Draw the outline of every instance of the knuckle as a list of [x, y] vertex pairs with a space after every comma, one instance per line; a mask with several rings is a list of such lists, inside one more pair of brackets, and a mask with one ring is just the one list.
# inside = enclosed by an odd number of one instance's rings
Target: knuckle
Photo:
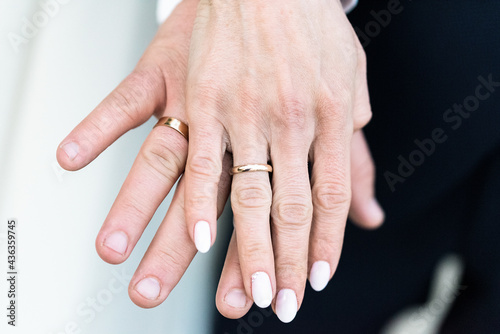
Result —
[[215, 159], [207, 155], [197, 154], [192, 157], [187, 165], [187, 168], [189, 172], [197, 176], [217, 182], [218, 178], [220, 177], [221, 171], [221, 159]]
[[325, 104], [330, 110], [333, 114], [337, 115], [337, 117], [347, 115], [349, 110], [351, 106], [351, 102], [352, 92], [350, 87], [345, 87], [342, 89], [342, 93], [337, 94], [326, 99]]
[[131, 73], [127, 78], [127, 86], [131, 86], [135, 88], [132, 91], [138, 92], [138, 96], [144, 96], [148, 94], [152, 89], [158, 87], [159, 85], [163, 86], [163, 74], [162, 69], [158, 66], [151, 66], [138, 69]]
[[326, 92], [319, 98], [317, 107], [319, 119], [323, 122], [326, 128], [333, 123], [338, 124], [338, 127], [349, 131], [350, 120], [351, 100], [352, 92], [350, 88], [346, 87], [338, 89], [336, 94], [334, 95], [325, 88]]
[[206, 75], [199, 79], [194, 83], [190, 85], [191, 88], [188, 93], [193, 106], [197, 109], [206, 111], [212, 109], [219, 109], [221, 105], [225, 105], [227, 102], [228, 91], [222, 82], [216, 78], [210, 76], [210, 75]]
[[111, 105], [112, 109], [118, 111], [118, 115], [123, 118], [127, 117], [134, 121], [136, 115], [138, 115], [140, 110], [136, 92], [133, 92], [128, 89], [120, 87], [116, 90], [111, 99]]
[[350, 204], [351, 195], [351, 191], [349, 186], [342, 182], [338, 181], [339, 182], [333, 182], [323, 183], [319, 186], [313, 188], [313, 201], [316, 209], [323, 211], [330, 211], [335, 210], [339, 208], [348, 208]]
[[[186, 77], [187, 61], [187, 57], [184, 55], [189, 51], [178, 47], [173, 47], [167, 46], [162, 43], [159, 43], [155, 46], [160, 49], [164, 48], [164, 54], [165, 56], [162, 62], [158, 66], [162, 76], [166, 79], [167, 82], [178, 83], [184, 82]], [[168, 88], [171, 86], [167, 84]]]
[[245, 243], [242, 245], [241, 250], [242, 255], [241, 262], [243, 262], [252, 261], [253, 258], [256, 262], [260, 257], [261, 259], [261, 254], [265, 248], [265, 246], [263, 242], [259, 240], [256, 240], [256, 238], [251, 236], [249, 236]]
[[196, 189], [192, 189], [192, 195], [186, 198], [186, 206], [194, 208], [196, 210], [203, 210], [211, 207], [217, 199], [217, 193], [221, 172], [221, 166], [222, 162], [205, 155], [197, 155], [192, 158], [191, 162], [186, 165], [186, 168], [196, 181]]
[[184, 270], [183, 262], [184, 264], [185, 253], [180, 251], [175, 250], [174, 248], [170, 248], [168, 251], [161, 248], [157, 248], [157, 249], [153, 251], [151, 255], [154, 260], [158, 263], [158, 268], [165, 271], [170, 273], [177, 270]]
[[200, 210], [205, 209], [210, 207], [213, 202], [213, 198], [210, 195], [209, 191], [205, 191], [204, 193], [199, 193], [195, 196], [190, 196], [190, 197], [186, 199], [187, 207], [191, 207], [197, 210]]
[[231, 193], [231, 202], [235, 211], [239, 211], [257, 209], [269, 209], [272, 201], [272, 195], [270, 187], [263, 184], [256, 183], [252, 185], [250, 184], [244, 184], [244, 185], [235, 187]]
[[237, 95], [239, 95], [238, 109], [246, 111], [241, 116], [244, 120], [250, 124], [255, 121], [255, 117], [260, 114], [262, 110], [265, 110], [265, 107], [261, 97], [260, 98], [253, 92], [254, 88], [250, 88], [246, 89], [241, 89], [241, 92]]
[[145, 219], [149, 216], [144, 207], [143, 203], [140, 203], [140, 200], [137, 198], [128, 198], [128, 200], [120, 204], [120, 211], [124, 213], [123, 217], [125, 217], [133, 223], [136, 223]]
[[[340, 257], [342, 249], [345, 230], [345, 224], [339, 224], [338, 226], [335, 224], [329, 224], [332, 225], [320, 230], [313, 234], [314, 241], [310, 249], [310, 257], [314, 259], [326, 259], [332, 261], [333, 263], [337, 263]], [[331, 268], [335, 270], [335, 267]]]
[[[244, 263], [248, 267], [258, 267], [262, 265], [262, 263], [273, 258], [272, 254], [272, 250], [271, 246], [265, 243], [261, 240], [255, 238], [251, 238], [238, 248], [240, 255], [240, 263]], [[248, 239], [248, 236], [245, 237]]]
[[306, 226], [311, 223], [312, 217], [312, 206], [310, 198], [295, 196], [297, 197], [289, 199], [283, 200], [277, 200], [275, 205], [273, 207], [272, 215], [273, 221], [279, 226], [285, 224], [288, 226]]
[[150, 116], [147, 111], [151, 108], [143, 108], [144, 101], [151, 101], [148, 103], [156, 103], [154, 94], [159, 91], [165, 91], [159, 87], [164, 85], [161, 72], [161, 71], [152, 68], [135, 71], [128, 76], [124, 83], [117, 88], [111, 96], [111, 109], [118, 111], [118, 116], [127, 117], [135, 121], [138, 119], [145, 120]]
[[175, 181], [183, 170], [186, 158], [185, 155], [185, 148], [180, 145], [176, 145], [174, 140], [167, 142], [166, 138], [163, 138], [158, 135], [153, 135], [153, 136], [141, 151], [142, 158], [149, 167], [165, 178], [170, 181]]
[[287, 258], [276, 259], [276, 269], [277, 275], [280, 280], [287, 282], [298, 282], [303, 283], [307, 278], [307, 257], [299, 260], [296, 258], [287, 257]]
[[309, 117], [308, 113], [309, 109], [305, 100], [301, 99], [297, 97], [291, 97], [287, 95], [279, 99], [281, 100], [280, 121], [281, 125], [286, 128], [289, 129], [301, 130], [306, 128], [308, 123]]
[[99, 118], [101, 119], [97, 119], [90, 117], [88, 119], [90, 125], [89, 132], [87, 135], [87, 139], [90, 141], [94, 142], [98, 142], [101, 140], [106, 136], [106, 130], [110, 124], [112, 119], [111, 115], [104, 115], [106, 116]]
[[335, 254], [340, 254], [342, 248], [345, 225], [340, 225], [340, 228], [331, 228], [327, 230], [322, 231], [322, 233], [318, 233], [314, 240], [315, 244], [314, 246], [317, 253], [321, 254], [325, 254], [328, 259]]

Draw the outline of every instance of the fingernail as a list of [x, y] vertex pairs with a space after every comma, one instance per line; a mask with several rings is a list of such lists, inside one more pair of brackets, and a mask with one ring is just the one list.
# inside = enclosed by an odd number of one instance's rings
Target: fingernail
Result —
[[124, 255], [126, 251], [128, 243], [128, 238], [126, 234], [124, 232], [120, 231], [116, 231], [108, 235], [104, 241], [103, 244], [107, 247], [122, 255]]
[[224, 302], [230, 306], [236, 308], [242, 308], [246, 307], [247, 299], [246, 295], [244, 291], [240, 289], [232, 289], [225, 295], [224, 300]]
[[195, 226], [194, 236], [196, 248], [197, 248], [199, 252], [203, 253], [207, 253], [209, 250], [211, 246], [211, 239], [210, 226], [208, 222], [204, 221], [199, 221]]
[[62, 148], [67, 155], [68, 157], [71, 161], [75, 159], [79, 152], [79, 147], [77, 143], [73, 142], [70, 142], [62, 146]]
[[327, 285], [329, 281], [330, 277], [330, 273], [331, 271], [329, 263], [325, 261], [316, 261], [312, 266], [309, 279], [311, 287], [316, 291], [320, 291], [324, 289]]
[[276, 302], [276, 313], [279, 319], [284, 323], [288, 323], [292, 321], [295, 317], [297, 312], [297, 299], [296, 295], [294, 291], [290, 289], [282, 289], [278, 294]]
[[143, 296], [145, 298], [150, 300], [154, 300], [158, 298], [160, 294], [160, 284], [158, 280], [154, 278], [150, 277], [147, 277], [138, 282], [135, 288], [137, 292]]
[[373, 222], [376, 226], [382, 224], [385, 218], [385, 214], [383, 210], [378, 202], [375, 198], [373, 198], [367, 208], [367, 209], [369, 213], [370, 217], [372, 217]]
[[270, 279], [268, 275], [264, 272], [257, 272], [252, 275], [252, 295], [254, 302], [258, 307], [263, 308], [267, 308], [271, 304], [272, 300], [272, 288]]

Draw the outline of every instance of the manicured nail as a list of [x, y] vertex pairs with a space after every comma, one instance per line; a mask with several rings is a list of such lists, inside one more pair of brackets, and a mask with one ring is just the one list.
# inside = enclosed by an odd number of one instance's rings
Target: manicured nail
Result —
[[252, 275], [252, 295], [254, 302], [258, 307], [263, 308], [267, 308], [271, 304], [272, 300], [272, 288], [270, 279], [268, 275], [264, 272], [257, 272]]
[[211, 237], [210, 226], [208, 222], [204, 221], [199, 221], [195, 226], [194, 236], [196, 248], [197, 248], [199, 252], [203, 253], [207, 253], [209, 250], [211, 246]]
[[124, 232], [120, 231], [115, 231], [107, 236], [103, 243], [105, 246], [109, 248], [122, 255], [124, 255], [126, 251], [128, 244], [128, 238], [126, 234]]
[[297, 312], [297, 299], [296, 295], [294, 291], [290, 289], [282, 289], [278, 294], [276, 302], [276, 313], [279, 319], [284, 323], [288, 323], [292, 321], [295, 317]]
[[372, 222], [373, 220], [374, 224], [378, 226], [378, 225], [382, 224], [385, 218], [385, 214], [383, 210], [378, 202], [375, 198], [373, 198], [367, 207], [370, 217], [372, 217]]
[[236, 308], [242, 308], [246, 307], [247, 299], [246, 295], [244, 291], [240, 289], [232, 289], [225, 295], [224, 300], [224, 302], [230, 306]]
[[154, 300], [158, 298], [160, 294], [160, 284], [158, 280], [154, 278], [150, 277], [147, 277], [138, 282], [135, 288], [137, 292], [143, 296], [145, 298], [150, 300]]
[[316, 291], [320, 291], [324, 289], [328, 283], [330, 278], [330, 273], [331, 271], [329, 263], [325, 261], [316, 261], [312, 266], [310, 273], [309, 279], [311, 287]]
[[71, 161], [75, 159], [79, 152], [79, 147], [77, 143], [73, 142], [70, 142], [62, 146], [62, 148], [67, 155], [68, 157]]

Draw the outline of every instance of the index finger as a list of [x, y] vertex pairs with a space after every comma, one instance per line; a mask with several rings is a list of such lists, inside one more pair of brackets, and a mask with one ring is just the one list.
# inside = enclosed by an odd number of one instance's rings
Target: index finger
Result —
[[161, 70], [153, 65], [133, 72], [80, 123], [71, 132], [62, 142], [57, 150], [57, 160], [62, 167], [68, 170], [77, 170], [87, 165], [118, 138], [129, 130], [140, 125], [150, 118], [157, 108], [165, 105], [165, 95], [166, 89]]

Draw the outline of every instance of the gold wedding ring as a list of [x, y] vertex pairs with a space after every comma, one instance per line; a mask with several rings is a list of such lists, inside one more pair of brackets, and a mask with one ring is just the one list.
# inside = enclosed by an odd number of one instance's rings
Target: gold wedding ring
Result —
[[183, 122], [173, 117], [172, 117], [166, 116], [168, 117], [164, 117], [160, 118], [156, 125], [153, 127], [155, 128], [158, 126], [166, 126], [171, 128], [177, 131], [178, 132], [188, 140], [188, 126]]
[[245, 165], [242, 165], [233, 167], [230, 174], [233, 175], [248, 172], [272, 172], [273, 170], [272, 166], [267, 164], [249, 164]]

